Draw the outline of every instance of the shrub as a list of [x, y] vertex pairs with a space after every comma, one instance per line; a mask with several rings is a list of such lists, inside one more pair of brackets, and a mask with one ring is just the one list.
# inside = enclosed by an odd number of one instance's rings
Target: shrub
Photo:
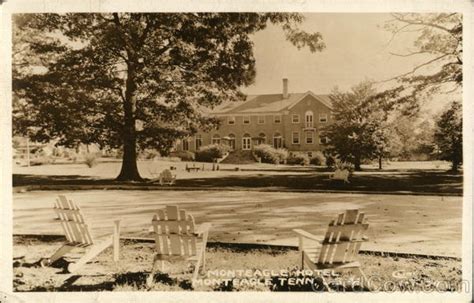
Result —
[[287, 150], [283, 148], [280, 148], [276, 149], [276, 150], [279, 162], [280, 163], [285, 163], [287, 161], [289, 154]]
[[304, 154], [293, 154], [289, 156], [287, 160], [287, 164], [294, 165], [308, 165], [310, 162], [308, 155]]
[[200, 148], [200, 150], [196, 152], [195, 157], [196, 161], [205, 162], [214, 162], [216, 159], [221, 158], [227, 153], [230, 151], [230, 147], [228, 145], [220, 144], [213, 144], [205, 146], [204, 146]]
[[316, 152], [315, 152], [310, 160], [310, 164], [318, 166], [326, 165], [327, 160], [323, 153], [319, 151], [318, 151]]
[[180, 159], [182, 161], [192, 161], [195, 159], [195, 155], [193, 152], [187, 151], [174, 151], [176, 152], [171, 152], [170, 155], [172, 157], [176, 157]]
[[253, 147], [253, 152], [256, 156], [260, 158], [262, 163], [267, 163], [276, 164], [279, 162], [279, 158], [276, 149], [275, 150], [272, 146], [265, 144], [261, 144]]
[[97, 165], [97, 161], [98, 157], [96, 153], [88, 153], [84, 155], [84, 163], [90, 168], [91, 168]]

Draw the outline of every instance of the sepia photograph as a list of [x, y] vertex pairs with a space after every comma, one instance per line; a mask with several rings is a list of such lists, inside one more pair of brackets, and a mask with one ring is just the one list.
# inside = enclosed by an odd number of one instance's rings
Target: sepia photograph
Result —
[[324, 294], [417, 294], [471, 296], [473, 290], [464, 265], [473, 261], [466, 251], [465, 216], [472, 212], [463, 201], [467, 189], [472, 194], [465, 172], [471, 174], [470, 133], [463, 133], [463, 111], [470, 110], [465, 100], [465, 62], [466, 14], [463, 10], [362, 12], [285, 10], [265, 11], [131, 11], [116, 10], [16, 12], [10, 13], [10, 102], [6, 118], [11, 124], [7, 137], [11, 154], [1, 164], [10, 167], [11, 186], [2, 192], [11, 196], [11, 234], [2, 233], [2, 243], [11, 243], [11, 254], [3, 264], [13, 267], [11, 275], [1, 277], [13, 287], [6, 302], [26, 302], [32, 293], [117, 292], [158, 294], [187, 293], [253, 293], [256, 297], [266, 292]]

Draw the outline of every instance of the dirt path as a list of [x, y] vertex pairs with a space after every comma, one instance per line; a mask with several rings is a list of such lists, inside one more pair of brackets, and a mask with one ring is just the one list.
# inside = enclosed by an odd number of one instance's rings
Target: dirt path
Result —
[[238, 242], [243, 243], [266, 243], [296, 245], [298, 241], [291, 229], [301, 228], [316, 234], [323, 234], [328, 223], [334, 216], [348, 208], [359, 208], [365, 212], [370, 224], [369, 233], [369, 242], [364, 244], [363, 249], [454, 256], [461, 257], [462, 201], [461, 197], [408, 196], [382, 195], [298, 193], [228, 191], [216, 192], [194, 191], [83, 191], [66, 192], [39, 191], [15, 194], [13, 198], [14, 219], [13, 233], [18, 234], [62, 234], [61, 227], [54, 219], [54, 214], [51, 208], [54, 200], [59, 193], [68, 195], [80, 205], [97, 234], [104, 234], [112, 231], [113, 220], [122, 219], [122, 236], [149, 236], [150, 221], [155, 210], [167, 204], [177, 204], [193, 213], [197, 223], [208, 222], [214, 224], [210, 236], [210, 241]]

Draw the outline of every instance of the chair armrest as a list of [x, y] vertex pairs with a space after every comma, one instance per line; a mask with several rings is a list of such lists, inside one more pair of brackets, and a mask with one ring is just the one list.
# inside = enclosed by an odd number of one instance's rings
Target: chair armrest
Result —
[[320, 243], [322, 243], [324, 239], [324, 238], [316, 236], [312, 234], [301, 229], [293, 229], [294, 232], [298, 234], [298, 235], [311, 240], [316, 241]]
[[199, 235], [209, 231], [212, 225], [213, 224], [208, 223], [205, 223], [201, 224], [197, 229], [196, 227], [195, 233]]

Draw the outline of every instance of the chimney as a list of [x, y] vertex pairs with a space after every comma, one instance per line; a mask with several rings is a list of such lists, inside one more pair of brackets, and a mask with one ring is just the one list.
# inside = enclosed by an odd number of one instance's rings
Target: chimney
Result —
[[283, 78], [283, 99], [287, 99], [288, 97], [288, 80], [287, 78]]

